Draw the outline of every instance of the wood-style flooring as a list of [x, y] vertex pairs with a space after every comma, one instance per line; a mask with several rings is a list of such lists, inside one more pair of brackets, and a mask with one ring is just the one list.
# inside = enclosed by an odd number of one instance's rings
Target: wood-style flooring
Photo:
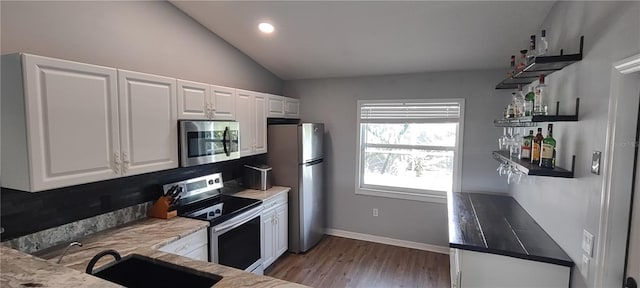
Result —
[[266, 270], [264, 274], [272, 277], [318, 288], [331, 287], [414, 287], [450, 287], [449, 256], [431, 252], [376, 243], [332, 236], [325, 236], [318, 245], [304, 254], [298, 254], [286, 253]]

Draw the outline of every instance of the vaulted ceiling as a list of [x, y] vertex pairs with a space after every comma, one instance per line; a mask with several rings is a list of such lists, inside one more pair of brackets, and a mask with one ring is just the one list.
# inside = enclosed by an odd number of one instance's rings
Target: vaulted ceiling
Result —
[[[529, 35], [539, 33], [540, 25], [553, 5], [553, 1], [450, 1], [403, 2], [391, 1], [372, 2], [366, 1], [341, 2], [337, 1], [258, 1], [254, 2], [238, 1], [171, 1], [174, 5], [282, 79], [300, 79], [410, 73], [416, 72], [508, 68], [509, 56], [527, 48]], [[256, 27], [262, 22], [272, 23], [276, 30], [271, 34], [261, 33]]]

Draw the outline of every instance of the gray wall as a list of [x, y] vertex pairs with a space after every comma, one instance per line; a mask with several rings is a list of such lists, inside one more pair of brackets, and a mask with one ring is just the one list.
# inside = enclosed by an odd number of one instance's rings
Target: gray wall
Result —
[[[558, 164], [565, 167], [570, 166], [570, 156], [576, 154], [576, 164], [575, 179], [567, 179], [540, 177], [529, 177], [527, 184], [514, 185], [510, 186], [510, 192], [519, 202], [569, 255], [575, 263], [582, 263], [581, 240], [583, 227], [597, 237], [600, 201], [603, 180], [602, 175], [589, 174], [591, 155], [593, 150], [604, 151], [609, 99], [612, 63], [640, 52], [640, 2], [568, 2], [557, 2], [543, 23], [555, 52], [562, 48], [567, 52], [577, 52], [579, 36], [585, 35], [584, 60], [548, 77], [550, 98], [548, 103], [553, 103], [557, 100], [567, 104], [560, 110], [569, 114], [573, 108], [571, 104], [577, 96], [581, 98], [580, 121], [576, 123], [557, 123], [554, 127], [554, 136], [558, 144]], [[592, 258], [589, 279], [585, 279], [577, 268], [573, 271], [573, 287], [591, 287], [595, 266]], [[635, 121], [634, 117], [629, 117], [629, 121]], [[613, 271], [621, 275], [622, 271]]]
[[[355, 174], [357, 145], [356, 136], [357, 107], [356, 101], [362, 99], [466, 98], [466, 104], [462, 177], [462, 191], [507, 192], [505, 180], [497, 177], [495, 170], [497, 163], [492, 159], [490, 151], [496, 149], [498, 136], [502, 133], [501, 129], [493, 127], [492, 120], [498, 116], [510, 98], [492, 88], [504, 77], [504, 71], [482, 71], [429, 73], [370, 77], [285, 81], [284, 95], [301, 99], [301, 114], [304, 121], [323, 122], [327, 133], [326, 161], [328, 202], [328, 228], [337, 229], [435, 245], [448, 246], [447, 213], [445, 204], [395, 199], [355, 194]], [[372, 208], [379, 208], [379, 217], [372, 217]]]
[[195, 81], [279, 94], [282, 88], [281, 80], [235, 48], [202, 26], [168, 2], [160, 1], [83, 1], [73, 2], [51, 1], [38, 2], [24, 1], [1, 1], [1, 54], [24, 52], [40, 55], [155, 74]]

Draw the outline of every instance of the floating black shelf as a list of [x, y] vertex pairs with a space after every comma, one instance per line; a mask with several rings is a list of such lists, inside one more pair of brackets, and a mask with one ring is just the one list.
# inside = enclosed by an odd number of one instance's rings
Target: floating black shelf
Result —
[[574, 54], [564, 55], [562, 49], [560, 55], [535, 57], [528, 65], [511, 77], [504, 79], [503, 81], [496, 85], [495, 89], [517, 89], [519, 84], [525, 85], [529, 84], [538, 79], [541, 74], [546, 76], [556, 71], [560, 70], [569, 65], [582, 60], [583, 54], [583, 46], [584, 36], [580, 36], [580, 53]]
[[500, 119], [494, 120], [494, 125], [497, 127], [531, 127], [536, 125], [541, 122], [573, 122], [578, 121], [579, 108], [580, 98], [576, 98], [576, 106], [574, 115], [560, 115], [558, 114], [560, 102], [556, 102], [556, 115], [539, 115], [504, 119]]
[[494, 159], [500, 162], [508, 162], [517, 169], [526, 174], [526, 175], [535, 176], [559, 177], [564, 178], [574, 178], [575, 155], [573, 156], [572, 161], [572, 166], [570, 171], [562, 168], [557, 167], [553, 169], [543, 168], [539, 167], [538, 165], [532, 164], [527, 160], [515, 159], [510, 157], [508, 151], [494, 151], [492, 152]]

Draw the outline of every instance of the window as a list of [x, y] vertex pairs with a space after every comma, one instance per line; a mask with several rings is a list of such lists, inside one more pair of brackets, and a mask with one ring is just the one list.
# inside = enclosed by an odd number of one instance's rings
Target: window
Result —
[[359, 148], [357, 156], [357, 174], [356, 193], [378, 196], [446, 203], [446, 193], [459, 190], [462, 147], [462, 137], [464, 113], [464, 99], [432, 99], [428, 100], [358, 100], [358, 134]]

